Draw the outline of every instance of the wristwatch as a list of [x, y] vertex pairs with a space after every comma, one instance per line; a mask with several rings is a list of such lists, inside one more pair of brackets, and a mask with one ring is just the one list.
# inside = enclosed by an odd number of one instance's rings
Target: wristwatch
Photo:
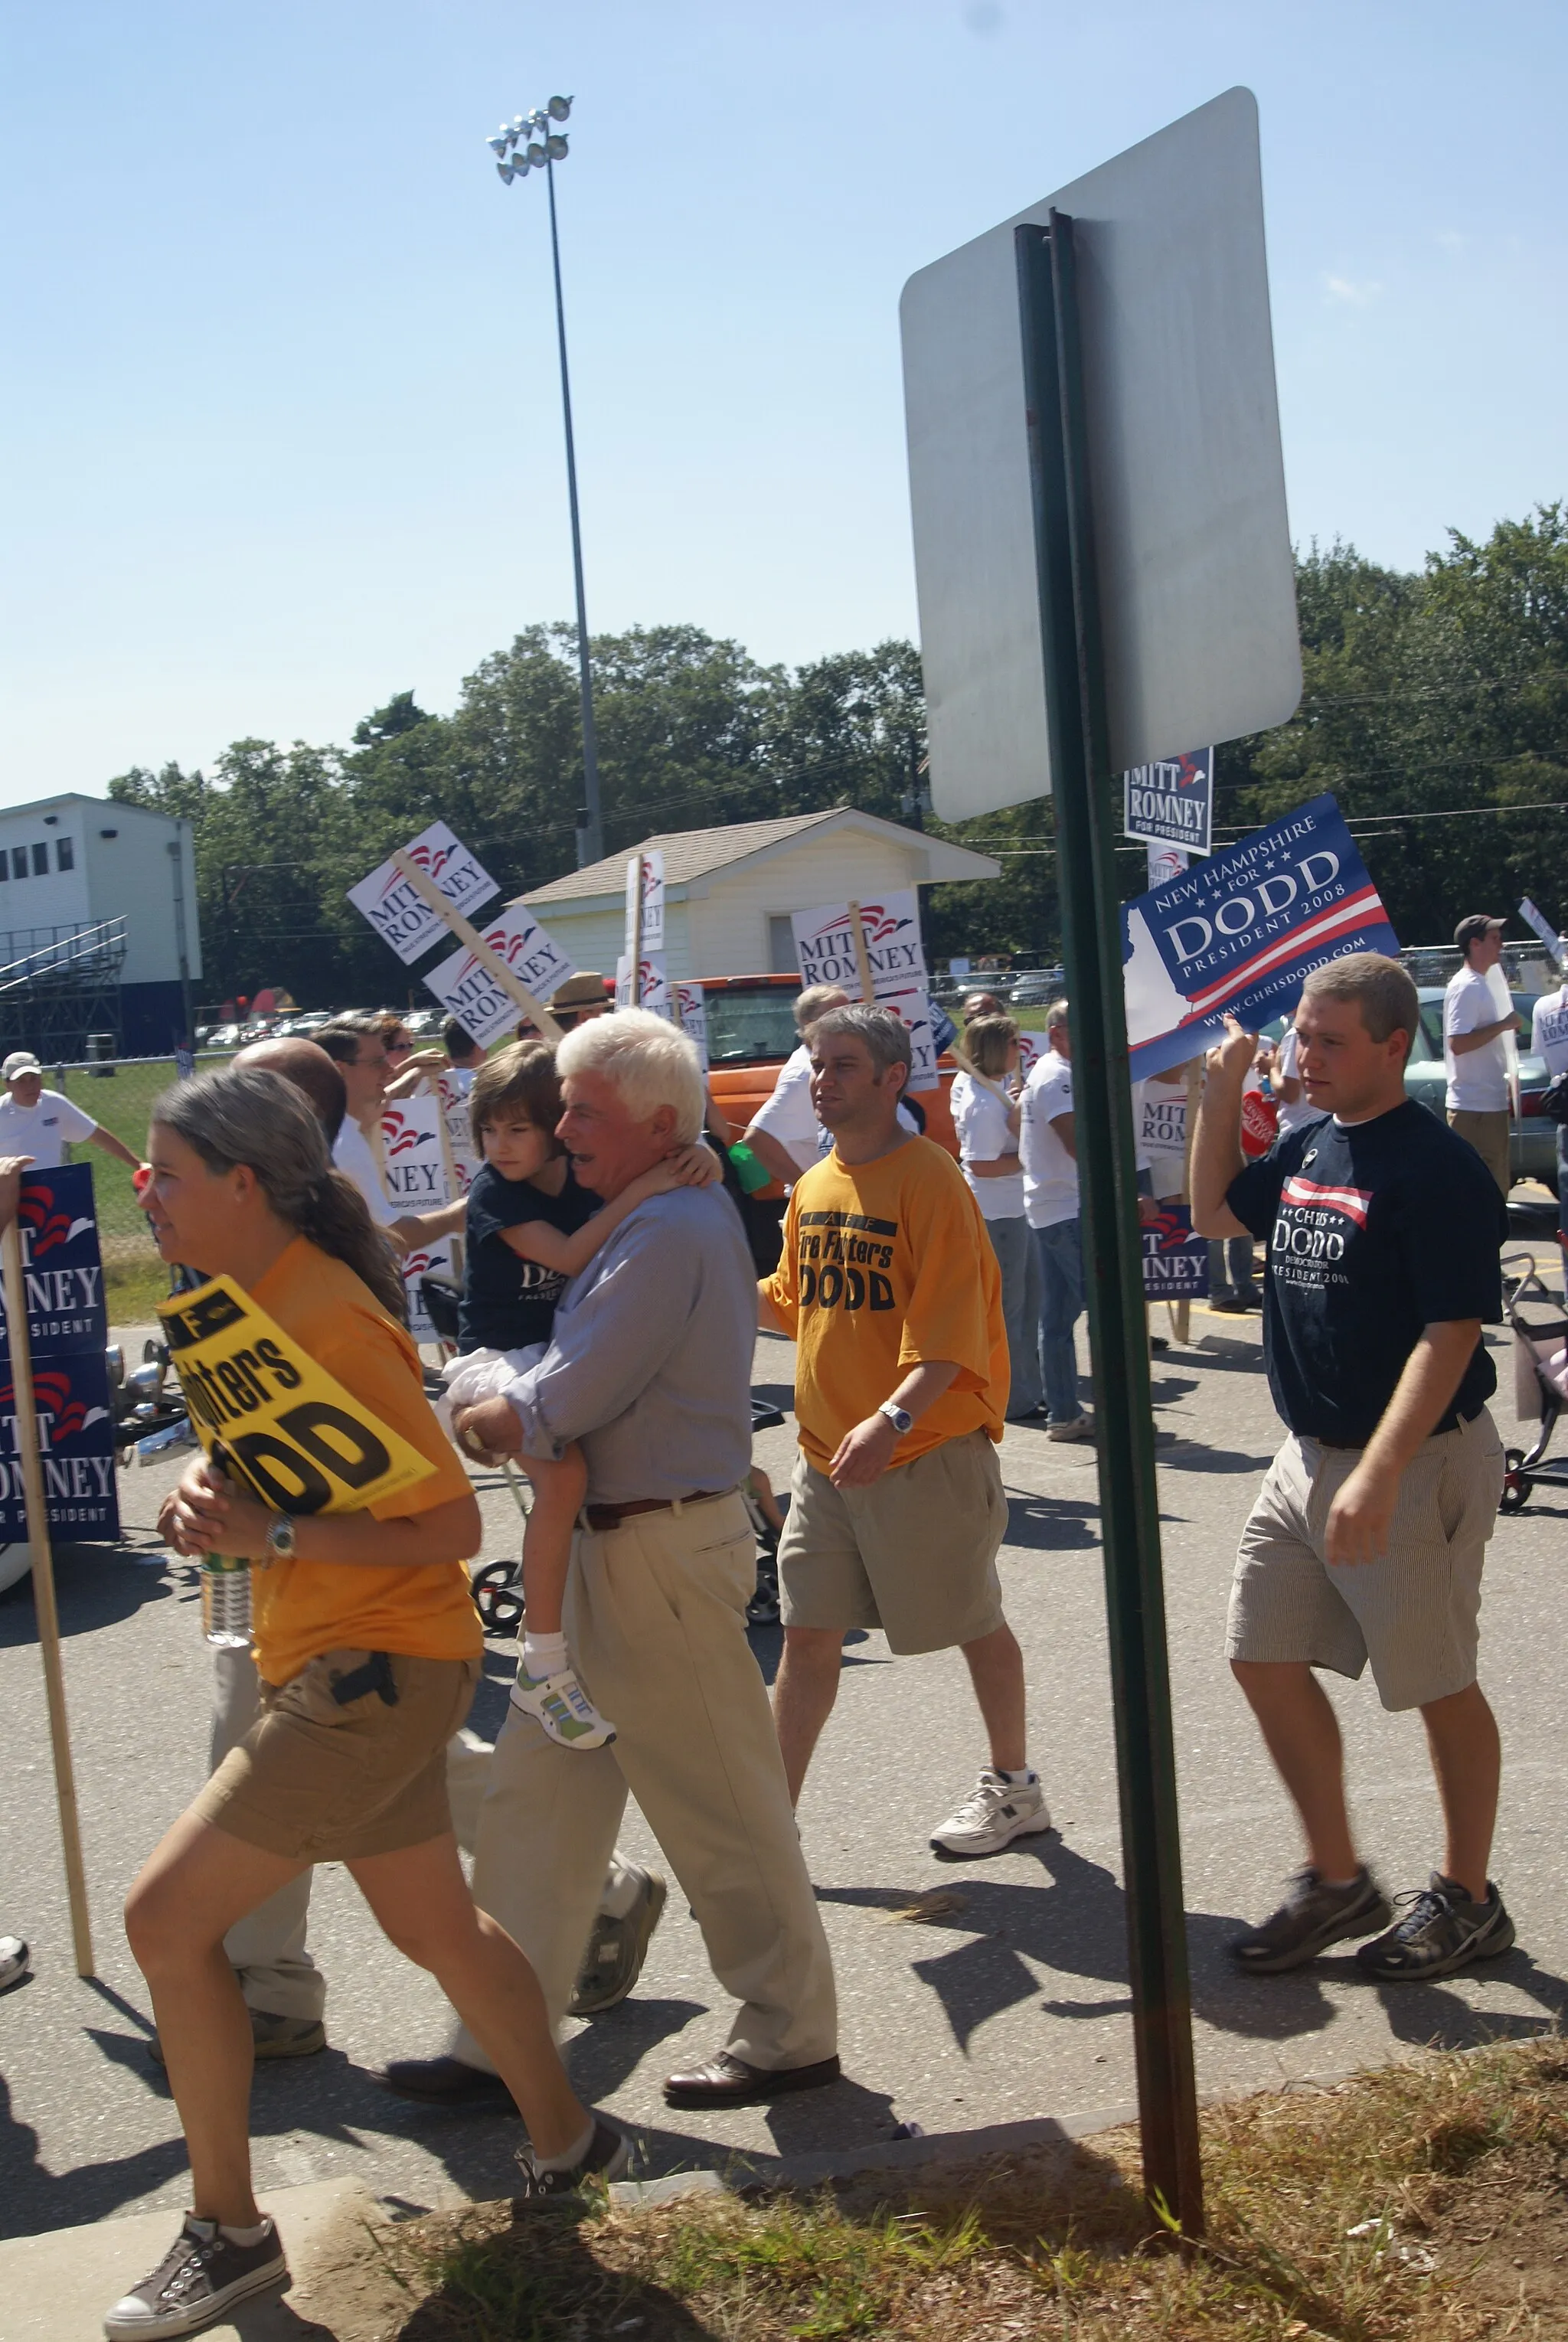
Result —
[[272, 1522], [267, 1531], [265, 1540], [267, 1563], [295, 1558], [295, 1544], [293, 1519], [286, 1516], [279, 1515]]
[[878, 1410], [890, 1423], [900, 1436], [905, 1435], [912, 1429], [914, 1418], [911, 1414], [894, 1400], [890, 1399], [882, 1403]]

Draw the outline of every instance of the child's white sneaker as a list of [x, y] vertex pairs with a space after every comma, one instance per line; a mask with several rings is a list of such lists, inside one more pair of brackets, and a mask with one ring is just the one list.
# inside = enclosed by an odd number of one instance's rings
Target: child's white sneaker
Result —
[[537, 1678], [528, 1676], [521, 1663], [510, 1696], [513, 1702], [539, 1721], [549, 1736], [563, 1746], [576, 1750], [593, 1750], [604, 1746], [615, 1737], [614, 1726], [601, 1716], [569, 1666], [551, 1676]]

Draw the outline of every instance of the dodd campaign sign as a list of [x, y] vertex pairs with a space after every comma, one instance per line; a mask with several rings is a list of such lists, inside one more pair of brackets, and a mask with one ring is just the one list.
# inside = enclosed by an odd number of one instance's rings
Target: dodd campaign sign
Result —
[[1325, 795], [1123, 906], [1124, 971], [1132, 1077], [1141, 1079], [1192, 1057], [1221, 1034], [1227, 1012], [1252, 1030], [1293, 1007], [1311, 970], [1336, 957], [1362, 950], [1396, 956], [1398, 940], [1333, 797]]
[[1130, 769], [1124, 775], [1125, 836], [1206, 856], [1211, 851], [1213, 769], [1213, 748]]
[[[442, 920], [389, 859], [348, 892], [348, 898], [405, 963], [410, 965], [447, 931]], [[445, 824], [437, 820], [409, 843], [405, 850], [410, 859], [428, 875], [456, 912], [464, 916], [499, 891], [495, 883]]]
[[265, 1503], [290, 1516], [363, 1509], [428, 1477], [436, 1467], [339, 1385], [228, 1277], [218, 1277], [160, 1307], [171, 1356], [203, 1446]]
[[[518, 1004], [478, 957], [464, 946], [426, 974], [425, 985], [483, 1048], [519, 1020]], [[483, 940], [536, 998], [544, 1003], [575, 970], [573, 963], [520, 902], [506, 906], [483, 932]]]

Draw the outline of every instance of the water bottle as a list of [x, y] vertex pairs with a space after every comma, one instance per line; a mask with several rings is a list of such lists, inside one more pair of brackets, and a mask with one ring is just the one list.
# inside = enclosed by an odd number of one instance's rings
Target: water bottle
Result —
[[214, 1554], [205, 1556], [200, 1572], [205, 1638], [210, 1646], [222, 1648], [250, 1648], [253, 1640], [251, 1569], [247, 1560]]

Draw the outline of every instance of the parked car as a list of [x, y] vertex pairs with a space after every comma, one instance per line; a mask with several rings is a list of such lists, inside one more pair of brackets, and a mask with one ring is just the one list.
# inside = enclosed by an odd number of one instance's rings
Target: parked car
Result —
[[[1542, 1110], [1542, 1098], [1550, 1079], [1543, 1059], [1528, 1053], [1534, 996], [1516, 991], [1511, 995], [1517, 1014], [1521, 1051], [1519, 1062], [1520, 1116], [1511, 1122], [1511, 1166], [1513, 1180], [1533, 1179], [1557, 1193], [1556, 1126]], [[1446, 1079], [1443, 1039], [1443, 990], [1434, 986], [1418, 988], [1421, 1021], [1406, 1072], [1406, 1093], [1443, 1120], [1446, 1118]]]
[[1046, 1006], [1063, 996], [1065, 985], [1064, 972], [1059, 968], [1025, 971], [1013, 981], [1011, 992], [1004, 996], [1013, 1007]]

